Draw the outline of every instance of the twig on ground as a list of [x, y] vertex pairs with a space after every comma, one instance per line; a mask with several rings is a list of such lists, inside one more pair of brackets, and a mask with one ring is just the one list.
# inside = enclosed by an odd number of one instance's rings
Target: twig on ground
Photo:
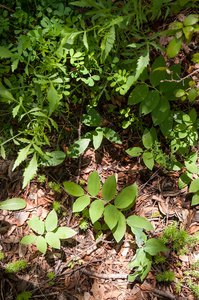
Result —
[[194, 74], [198, 72], [199, 72], [199, 69], [196, 69], [196, 70], [184, 77], [178, 80], [170, 79], [172, 80], [168, 80], [166, 79], [160, 81], [162, 82], [174, 82], [178, 83], [190, 77]]
[[160, 296], [174, 300], [179, 300], [179, 298], [169, 292], [164, 291], [154, 288], [150, 285], [146, 283], [144, 283], [141, 285], [141, 289], [144, 291], [146, 291], [154, 293]]

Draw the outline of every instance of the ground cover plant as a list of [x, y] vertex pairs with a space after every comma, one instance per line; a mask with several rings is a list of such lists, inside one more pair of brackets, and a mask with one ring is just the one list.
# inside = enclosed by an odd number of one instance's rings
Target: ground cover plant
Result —
[[[87, 149], [94, 147], [95, 154], [102, 149], [106, 139], [116, 147], [122, 147], [124, 159], [131, 157], [138, 160], [150, 171], [154, 171], [157, 167], [167, 174], [178, 171], [178, 186], [180, 190], [189, 185], [189, 192], [194, 194], [190, 205], [194, 206], [199, 203], [197, 149], [199, 122], [197, 110], [199, 91], [198, 83], [189, 76], [184, 76], [184, 66], [179, 63], [168, 63], [168, 58], [175, 58], [195, 37], [199, 29], [199, 15], [191, 11], [180, 21], [166, 21], [169, 16], [175, 16], [184, 9], [190, 8], [197, 12], [197, 1], [178, 0], [148, 1], [145, 6], [141, 0], [124, 2], [83, 0], [70, 2], [48, 0], [21, 2], [8, 1], [0, 6], [2, 28], [0, 30], [1, 41], [0, 48], [0, 100], [2, 105], [1, 136], [1, 155], [3, 159], [13, 157], [12, 173], [23, 170], [22, 190], [26, 190], [32, 179], [38, 174], [38, 181], [44, 190], [47, 186], [58, 195], [63, 191], [72, 197], [72, 210], [76, 217], [83, 216], [79, 223], [79, 228], [87, 232], [90, 225], [95, 231], [96, 242], [103, 238], [104, 234], [109, 230], [118, 244], [122, 240], [130, 227], [136, 247], [133, 258], [129, 260], [129, 268], [135, 272], [127, 277], [133, 283], [138, 276], [143, 281], [151, 269], [153, 258], [157, 261], [157, 253], [169, 251], [161, 239], [151, 238], [154, 228], [148, 220], [131, 212], [136, 205], [138, 190], [137, 184], [125, 186], [117, 192], [117, 179], [114, 175], [108, 176], [101, 187], [101, 179], [97, 171], [93, 171], [81, 187], [79, 180], [81, 169], [81, 158]], [[77, 233], [69, 227], [57, 227], [63, 203], [59, 201], [52, 201], [52, 211], [47, 214], [45, 221], [34, 215], [26, 222], [36, 234], [28, 234], [22, 238], [21, 243], [26, 245], [36, 242], [36, 248], [45, 255], [48, 248], [62, 249], [60, 239], [69, 239]], [[51, 180], [43, 173], [63, 165], [66, 160], [73, 162], [79, 159], [79, 173], [72, 179]], [[0, 210], [23, 210], [26, 206], [24, 199], [14, 197], [0, 203]], [[130, 139], [126, 142], [121, 133], [126, 131], [133, 133], [137, 131], [140, 139], [137, 143]], [[168, 29], [157, 31], [153, 22], [165, 22]], [[159, 42], [162, 36], [171, 38], [166, 50]], [[157, 281], [168, 280], [173, 277], [171, 273], [164, 273]], [[191, 62], [198, 63], [198, 53], [193, 53]], [[57, 275], [52, 273], [51, 284]], [[109, 121], [104, 120], [104, 116], [109, 117]], [[194, 291], [193, 283], [189, 284]]]

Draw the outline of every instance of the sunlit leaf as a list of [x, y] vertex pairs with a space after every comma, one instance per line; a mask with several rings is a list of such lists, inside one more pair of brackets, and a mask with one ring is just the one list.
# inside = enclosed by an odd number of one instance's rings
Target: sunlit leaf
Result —
[[45, 226], [48, 233], [48, 231], [53, 231], [57, 226], [58, 223], [58, 219], [56, 211], [53, 209], [48, 215], [45, 222]]

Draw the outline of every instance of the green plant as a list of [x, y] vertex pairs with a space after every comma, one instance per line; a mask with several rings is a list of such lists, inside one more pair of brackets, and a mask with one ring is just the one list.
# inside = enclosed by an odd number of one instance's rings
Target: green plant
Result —
[[43, 174], [38, 176], [38, 180], [42, 185], [45, 181], [46, 183], [46, 176]]
[[154, 260], [155, 264], [161, 264], [165, 263], [166, 259], [166, 257], [162, 255], [158, 254], [155, 256], [154, 255]]
[[22, 238], [21, 243], [24, 244], [30, 244], [34, 242], [36, 242], [36, 247], [37, 245], [38, 250], [45, 254], [47, 250], [47, 244], [54, 248], [59, 249], [60, 249], [61, 246], [60, 239], [66, 239], [71, 237], [75, 235], [76, 233], [73, 229], [66, 227], [59, 227], [57, 228], [58, 223], [58, 219], [57, 214], [53, 209], [48, 215], [45, 222], [39, 219], [37, 216], [33, 215], [32, 219], [28, 221], [27, 222], [31, 229], [36, 232], [37, 235], [30, 234]]
[[55, 272], [50, 272], [46, 274], [48, 275], [47, 276], [49, 279], [49, 286], [54, 285], [54, 281], [56, 277], [54, 273]]
[[104, 136], [109, 140], [112, 142], [116, 143], [121, 144], [121, 141], [119, 137], [116, 133], [116, 132], [109, 128], [105, 127], [100, 127], [102, 123], [101, 117], [100, 116], [95, 109], [90, 106], [87, 106], [87, 114], [83, 114], [82, 121], [85, 125], [92, 127], [96, 127], [95, 131], [88, 132], [78, 140], [72, 145], [68, 148], [67, 155], [73, 158], [76, 158], [80, 156], [88, 146], [92, 139], [95, 150], [99, 148], [102, 142], [103, 136]]
[[1, 202], [0, 205], [0, 209], [11, 210], [18, 210], [22, 209], [26, 207], [26, 201], [24, 199], [18, 198], [11, 198], [13, 199], [9, 199]]
[[195, 32], [199, 30], [199, 24], [197, 24], [199, 19], [199, 16], [195, 14], [190, 14], [192, 15], [187, 16], [183, 22], [174, 22], [169, 25], [169, 29], [161, 33], [162, 35], [171, 36], [175, 36], [170, 42], [166, 52], [169, 57], [172, 58], [176, 56], [180, 50], [182, 46], [182, 42], [186, 40], [186, 44], [189, 44], [194, 33]]
[[187, 281], [187, 286], [190, 288], [197, 298], [199, 298], [199, 288], [198, 284], [191, 282], [193, 281], [189, 278]]
[[32, 294], [31, 292], [23, 291], [23, 292], [17, 295], [16, 300], [29, 300], [31, 298]]
[[21, 261], [17, 261], [13, 263], [8, 263], [5, 270], [6, 273], [12, 273], [17, 272], [24, 269], [28, 267], [28, 264], [23, 260], [19, 260]]
[[54, 201], [53, 201], [52, 205], [54, 210], [58, 212], [59, 214], [61, 211], [61, 206], [60, 202]]
[[79, 228], [82, 230], [86, 231], [89, 227], [89, 224], [87, 220], [86, 219], [82, 219], [79, 224]]
[[51, 189], [56, 192], [59, 193], [61, 192], [61, 184], [53, 182], [49, 182], [48, 184]]
[[174, 273], [170, 270], [169, 271], [165, 271], [156, 275], [157, 282], [158, 281], [160, 282], [165, 281], [174, 281], [176, 277]]
[[2, 260], [5, 256], [3, 252], [0, 252], [0, 260]]

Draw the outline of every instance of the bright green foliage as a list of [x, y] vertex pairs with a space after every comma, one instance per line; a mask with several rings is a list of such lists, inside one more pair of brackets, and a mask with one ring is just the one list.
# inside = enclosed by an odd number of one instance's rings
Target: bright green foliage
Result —
[[28, 265], [24, 260], [21, 260], [17, 261], [13, 263], [8, 263], [5, 271], [7, 273], [12, 273], [17, 272], [24, 269], [28, 267]]
[[165, 263], [166, 259], [166, 257], [162, 255], [158, 254], [155, 256], [154, 255], [154, 260], [155, 264], [161, 264]]
[[165, 281], [174, 281], [176, 276], [175, 275], [170, 269], [169, 271], [165, 271], [156, 275], [157, 282], [158, 281], [160, 282]]
[[31, 292], [23, 291], [23, 292], [17, 295], [16, 300], [27, 300], [31, 299], [32, 295], [32, 293]]
[[11, 198], [13, 199], [9, 199], [1, 202], [0, 205], [0, 209], [11, 210], [18, 210], [22, 209], [26, 207], [26, 203], [25, 200], [24, 200], [20, 198]]
[[0, 252], [0, 260], [4, 258], [5, 257], [3, 252]]
[[89, 228], [89, 224], [87, 220], [86, 219], [82, 219], [84, 220], [81, 220], [79, 224], [79, 228], [84, 231], [85, 231]]
[[53, 182], [49, 182], [48, 184], [51, 189], [56, 192], [59, 193], [61, 192], [61, 184]]
[[39, 175], [38, 177], [38, 181], [42, 184], [47, 181], [45, 180], [47, 179], [45, 175]]
[[59, 213], [61, 212], [61, 206], [60, 202], [54, 201], [53, 201], [52, 205], [54, 210]]
[[49, 286], [50, 286], [54, 285], [54, 281], [56, 277], [54, 273], [55, 272], [50, 272], [46, 274], [48, 275], [47, 276], [49, 280]]
[[57, 229], [58, 219], [55, 210], [52, 210], [48, 215], [45, 222], [41, 220], [37, 217], [33, 215], [32, 219], [28, 221], [27, 222], [31, 229], [37, 233], [37, 236], [32, 234], [26, 236], [22, 238], [21, 243], [25, 244], [29, 244], [35, 242], [36, 240], [36, 245], [39, 251], [40, 251], [45, 254], [47, 250], [47, 244], [54, 248], [59, 249], [60, 249], [61, 244], [60, 243], [60, 239], [65, 239], [70, 238], [76, 234], [76, 232], [70, 228], [66, 227], [58, 227]]

